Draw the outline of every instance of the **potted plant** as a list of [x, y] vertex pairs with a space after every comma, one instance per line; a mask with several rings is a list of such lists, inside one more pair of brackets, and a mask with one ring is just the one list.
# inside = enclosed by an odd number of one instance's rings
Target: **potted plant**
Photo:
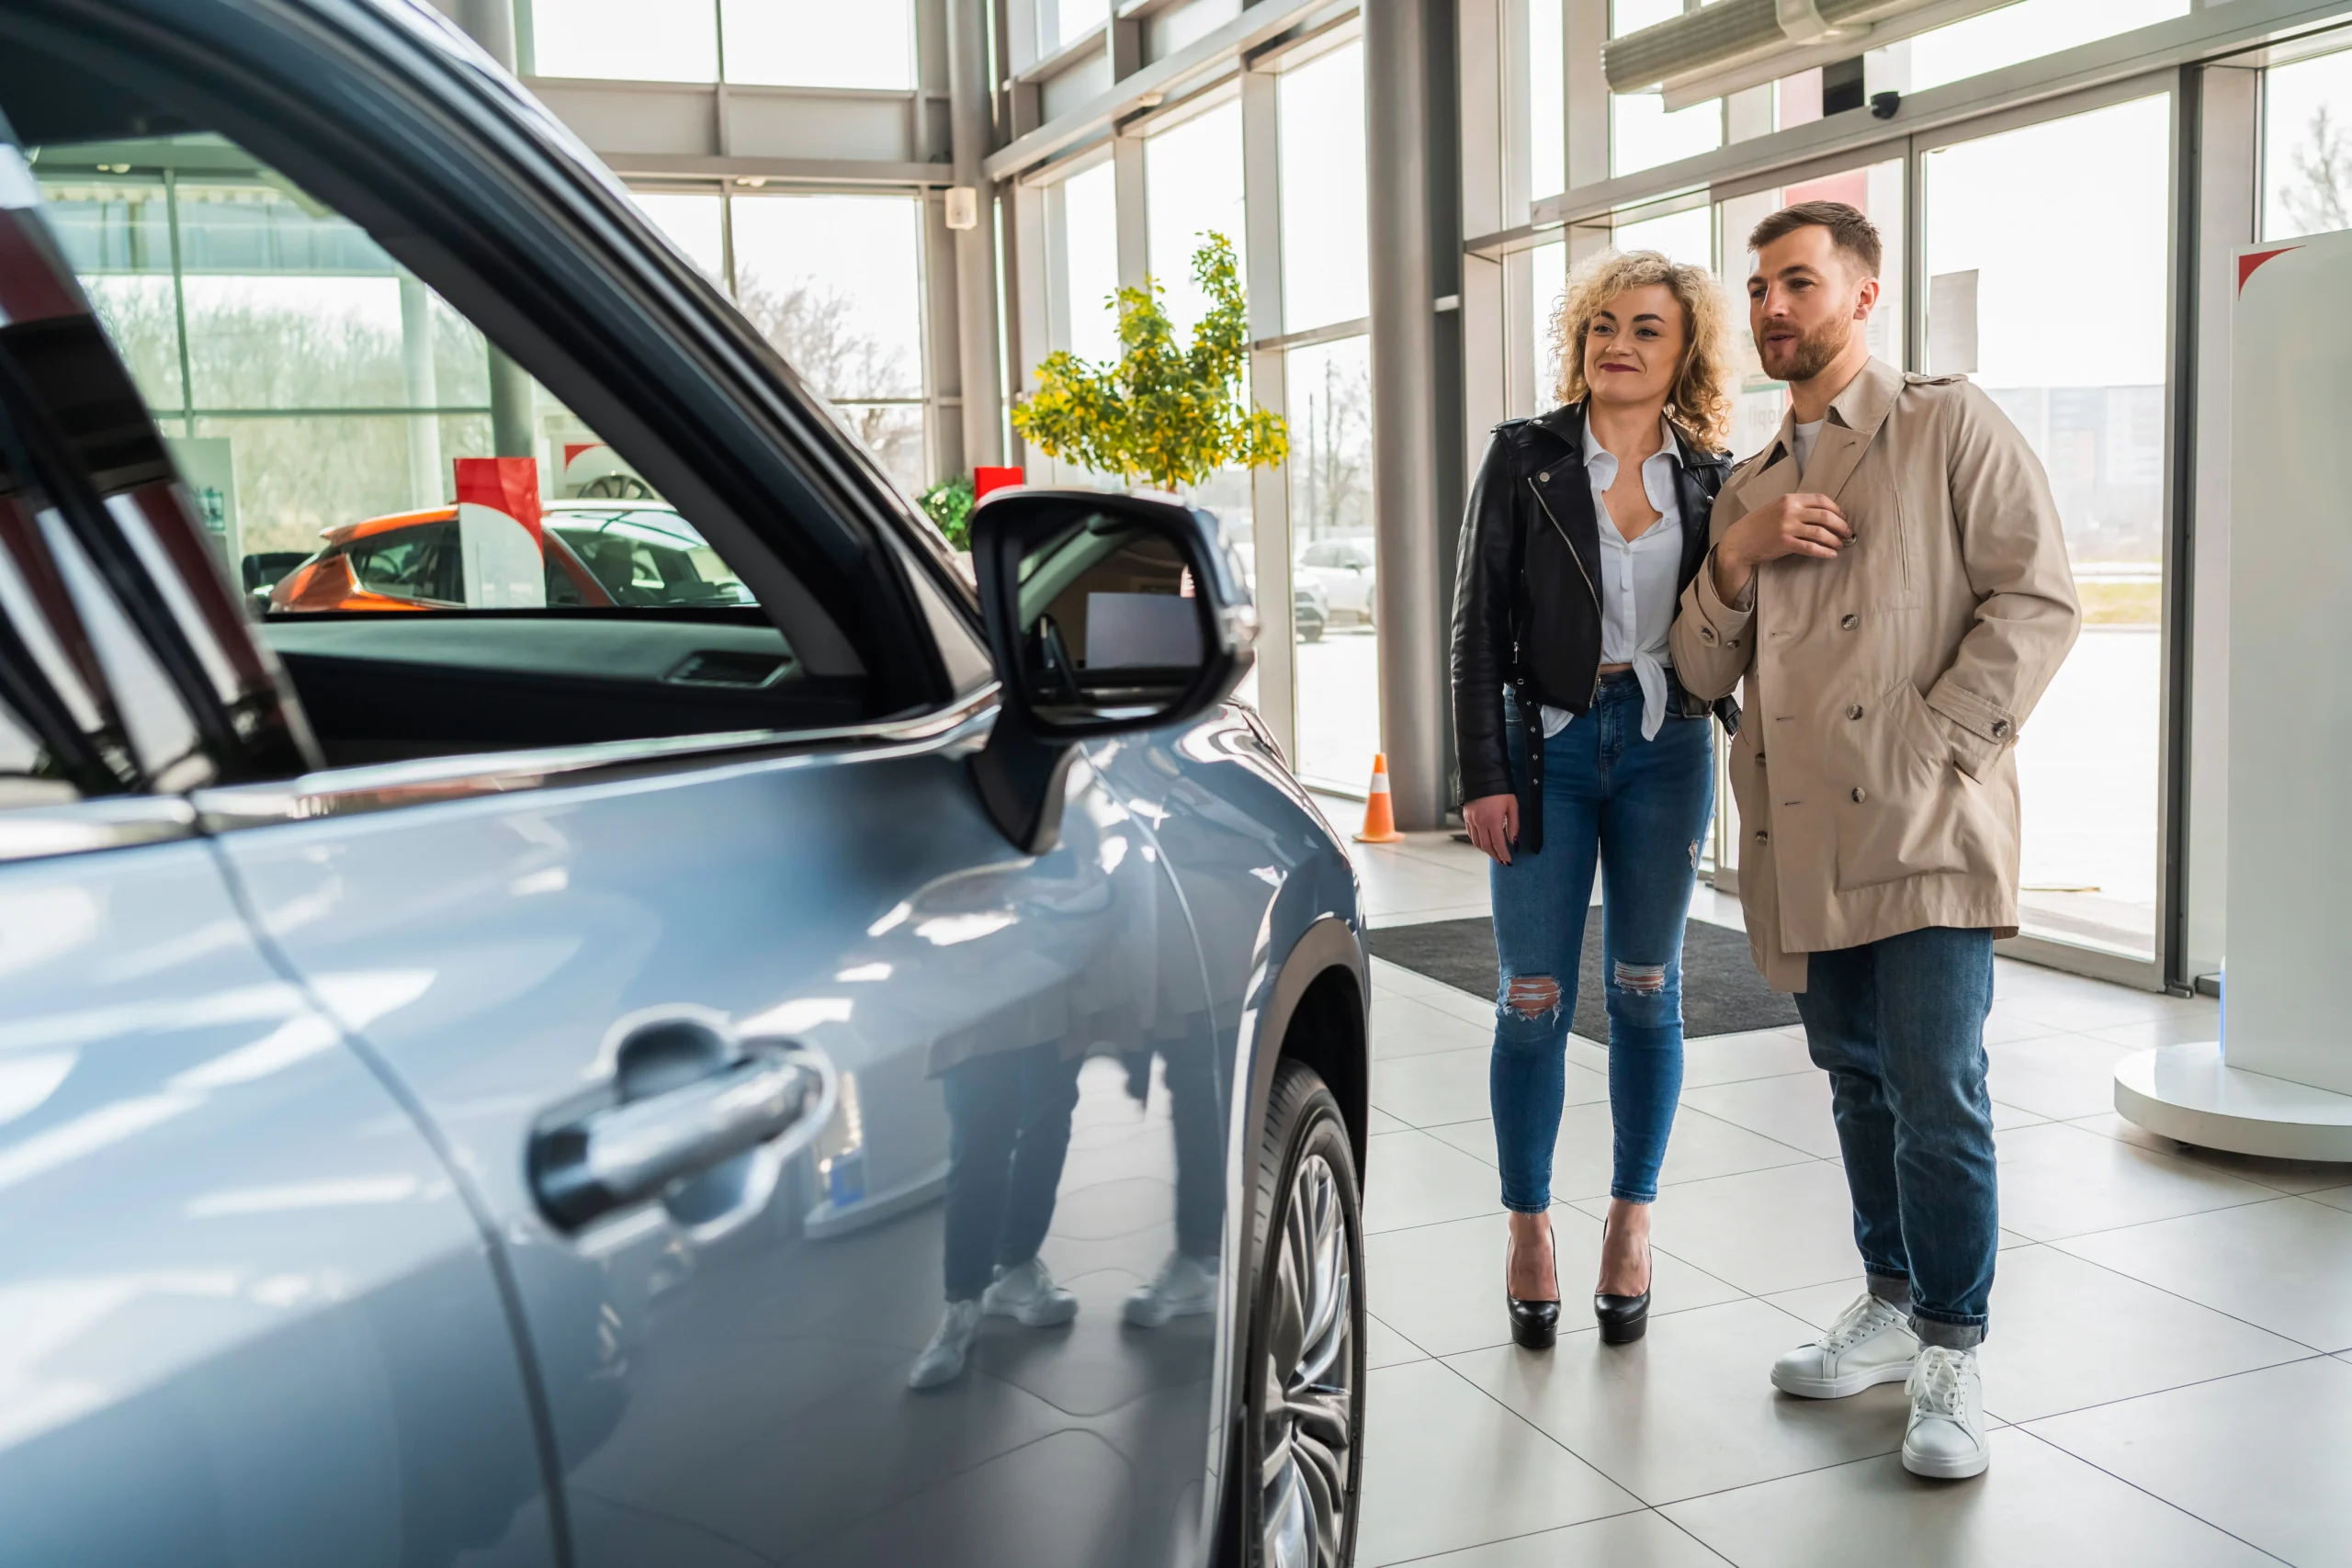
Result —
[[1190, 347], [1179, 347], [1159, 283], [1148, 276], [1141, 287], [1121, 288], [1114, 297], [1121, 355], [1113, 363], [1091, 363], [1065, 350], [1049, 355], [1035, 369], [1036, 389], [1016, 406], [1011, 417], [1016, 431], [1047, 455], [1090, 470], [1173, 493], [1183, 493], [1228, 466], [1254, 468], [1283, 462], [1290, 447], [1283, 417], [1246, 404], [1243, 393], [1248, 360], [1247, 310], [1232, 247], [1225, 236], [1212, 232], [1192, 258], [1192, 275], [1213, 306], [1193, 331]]

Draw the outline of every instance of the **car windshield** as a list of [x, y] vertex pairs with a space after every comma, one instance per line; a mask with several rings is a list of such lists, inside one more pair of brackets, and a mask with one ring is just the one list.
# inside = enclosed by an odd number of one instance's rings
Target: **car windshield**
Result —
[[617, 604], [624, 606], [718, 605], [754, 604], [752, 593], [695, 529], [674, 513], [643, 508], [593, 510], [551, 509], [545, 525], [567, 546]]

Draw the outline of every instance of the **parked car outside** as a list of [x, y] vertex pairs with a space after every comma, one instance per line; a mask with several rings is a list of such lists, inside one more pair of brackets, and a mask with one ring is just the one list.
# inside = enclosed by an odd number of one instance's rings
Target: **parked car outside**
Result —
[[[0, 1559], [34, 1563], [573, 1565], [1339, 1563], [1353, 1556], [1363, 1436], [1367, 971], [1358, 887], [1340, 843], [1232, 689], [1246, 671], [1256, 618], [1212, 519], [1168, 502], [1040, 490], [991, 498], [973, 518], [977, 591], [937, 535], [729, 302], [657, 233], [577, 141], [430, 9], [401, 0], [9, 0], [0, 33]], [[311, 560], [347, 563], [319, 610], [291, 586], [265, 616], [229, 578], [153, 416], [158, 377], [229, 322], [254, 382], [304, 388], [299, 420], [229, 419], [213, 472], [233, 473], [254, 554], [348, 515]], [[432, 536], [452, 462], [491, 457], [541, 488], [593, 434], [653, 494], [548, 510], [529, 547], [583, 602], [452, 600]], [[243, 292], [187, 288], [186, 310], [97, 311], [135, 229], [143, 255], [243, 258]], [[379, 412], [407, 355], [451, 378], [452, 416]], [[605, 546], [692, 539], [695, 588]], [[414, 558], [388, 579], [354, 554], [395, 544]], [[372, 317], [303, 316], [370, 289]]]
[[1294, 626], [1298, 641], [1318, 642], [1324, 635], [1330, 619], [1328, 601], [1322, 590], [1312, 582], [1299, 582], [1294, 588]]
[[1319, 541], [1309, 545], [1299, 556], [1298, 570], [1301, 581], [1311, 581], [1323, 592], [1333, 613], [1360, 624], [1373, 625], [1376, 612], [1376, 575], [1371, 540], [1349, 538]]

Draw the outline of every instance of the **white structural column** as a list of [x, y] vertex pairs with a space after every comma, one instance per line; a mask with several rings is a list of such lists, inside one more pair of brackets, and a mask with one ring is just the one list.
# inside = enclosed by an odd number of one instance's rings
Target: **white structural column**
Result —
[[[1295, 723], [1296, 667], [1293, 566], [1295, 556], [1288, 491], [1289, 464], [1254, 469], [1251, 476], [1254, 590], [1261, 626], [1257, 649], [1258, 707], [1294, 761], [1299, 756]], [[1285, 329], [1283, 286], [1278, 79], [1272, 71], [1246, 69], [1241, 77], [1247, 254], [1242, 258], [1249, 309], [1249, 335], [1254, 344], [1278, 338]], [[1259, 406], [1287, 414], [1286, 355], [1281, 348], [1254, 348], [1250, 354], [1250, 394]]]
[[2352, 877], [2352, 835], [2340, 829], [2342, 781], [2352, 765], [2352, 679], [2342, 628], [2352, 609], [2352, 534], [2341, 525], [2341, 499], [2352, 483], [2352, 453], [2338, 431], [2343, 367], [2352, 356], [2352, 320], [2339, 307], [2352, 278], [2352, 232], [2239, 249], [2232, 339], [2230, 514], [2250, 525], [2231, 530], [2227, 941], [2222, 1041], [2162, 1047], [2118, 1065], [2117, 1110], [2141, 1126], [2189, 1143], [2277, 1157], [2352, 1160], [2352, 1034], [2344, 1026], [2342, 889]]
[[998, 337], [997, 191], [981, 169], [991, 144], [991, 103], [985, 0], [947, 0], [946, 14], [952, 159], [956, 186], [975, 192], [974, 226], [956, 231], [955, 243], [958, 366], [961, 399], [962, 468], [1003, 461], [1003, 379]]
[[1407, 830], [1439, 828], [1448, 807], [1444, 731], [1450, 721], [1447, 644], [1439, 555], [1437, 444], [1442, 438], [1437, 417], [1433, 278], [1428, 11], [1423, 0], [1387, 0], [1366, 7], [1363, 18], [1366, 103], [1378, 108], [1368, 115], [1367, 152], [1374, 498], [1378, 570], [1379, 662], [1383, 748], [1388, 756], [1396, 824]]

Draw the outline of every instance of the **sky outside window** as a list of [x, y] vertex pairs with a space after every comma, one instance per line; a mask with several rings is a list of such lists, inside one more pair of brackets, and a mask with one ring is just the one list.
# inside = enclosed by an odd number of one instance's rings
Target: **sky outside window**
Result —
[[1296, 332], [1368, 314], [1368, 247], [1363, 75], [1361, 44], [1351, 44], [1282, 74], [1278, 86], [1284, 330]]
[[1148, 269], [1164, 290], [1168, 311], [1181, 344], [1189, 344], [1192, 329], [1205, 315], [1209, 301], [1192, 278], [1192, 255], [1213, 231], [1229, 240], [1238, 261], [1246, 253], [1239, 103], [1228, 102], [1150, 138], [1146, 144]]

